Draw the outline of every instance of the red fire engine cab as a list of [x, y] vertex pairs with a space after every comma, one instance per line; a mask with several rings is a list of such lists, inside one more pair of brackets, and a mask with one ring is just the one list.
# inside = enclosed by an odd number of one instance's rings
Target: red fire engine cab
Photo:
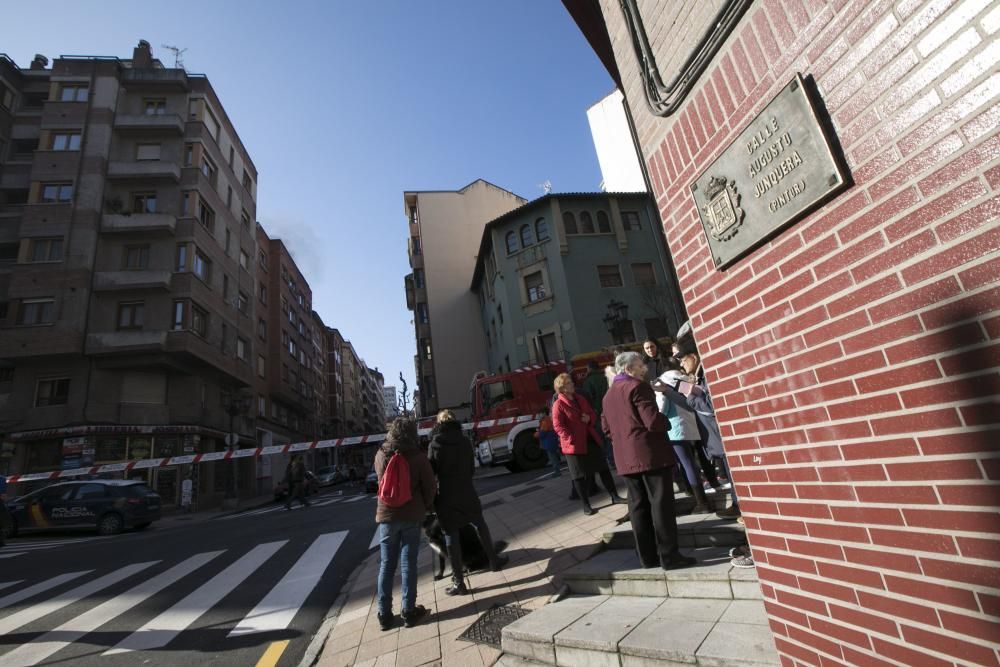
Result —
[[570, 372], [578, 385], [586, 376], [588, 363], [593, 361], [602, 369], [612, 361], [610, 353], [605, 351], [576, 355], [568, 361], [564, 360], [529, 365], [502, 374], [488, 375], [484, 372], [477, 373], [470, 386], [473, 428], [472, 439], [476, 447], [477, 457], [481, 465], [505, 465], [513, 471], [539, 468], [545, 465], [546, 457], [535, 436], [542, 410], [550, 406], [554, 394], [553, 381], [561, 372]]

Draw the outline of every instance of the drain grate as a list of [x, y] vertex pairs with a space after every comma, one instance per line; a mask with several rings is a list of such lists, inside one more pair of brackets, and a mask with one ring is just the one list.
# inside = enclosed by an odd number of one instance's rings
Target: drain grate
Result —
[[530, 610], [526, 610], [516, 606], [505, 606], [495, 605], [488, 610], [458, 637], [458, 639], [492, 646], [499, 649], [501, 644], [501, 632], [504, 627], [530, 613]]

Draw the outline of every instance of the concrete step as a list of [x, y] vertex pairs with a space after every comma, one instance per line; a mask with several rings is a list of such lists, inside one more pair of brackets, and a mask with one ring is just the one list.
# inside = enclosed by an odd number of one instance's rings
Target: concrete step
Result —
[[568, 598], [541, 608], [505, 627], [502, 632], [502, 648], [505, 654], [549, 665], [608, 665], [624, 667], [645, 667], [649, 665], [697, 665], [717, 667], [769, 667], [780, 664], [762, 600], [715, 600], [598, 595]]
[[[717, 546], [738, 546], [747, 542], [744, 526], [735, 521], [719, 519], [712, 513], [702, 515], [677, 516], [679, 545], [683, 549]], [[635, 545], [629, 521], [607, 530], [603, 535], [603, 540], [609, 549], [634, 549]]]
[[686, 555], [694, 556], [699, 561], [696, 566], [666, 571], [661, 568], [642, 568], [634, 550], [608, 550], [563, 572], [561, 578], [573, 594], [655, 597], [758, 600], [762, 597], [756, 570], [731, 567], [728, 547], [712, 547], [685, 551]]
[[495, 662], [493, 664], [494, 667], [536, 667], [547, 664], [538, 661], [526, 659], [512, 654], [502, 654], [500, 658]]

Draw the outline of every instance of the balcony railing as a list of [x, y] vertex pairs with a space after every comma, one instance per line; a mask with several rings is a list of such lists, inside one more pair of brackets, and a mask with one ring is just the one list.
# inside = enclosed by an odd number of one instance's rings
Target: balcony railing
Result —
[[176, 228], [176, 216], [169, 214], [156, 213], [158, 214], [106, 214], [102, 216], [101, 231], [105, 233], [126, 233], [130, 234], [148, 232], [154, 233], [173, 234]]
[[167, 331], [119, 331], [115, 332], [96, 333], [88, 334], [86, 340], [86, 354], [107, 354], [125, 352], [150, 351], [157, 351], [165, 349], [167, 337]]
[[184, 118], [176, 114], [130, 114], [126, 115], [117, 115], [114, 122], [115, 128], [120, 131], [140, 131], [144, 132], [157, 131], [165, 131], [179, 135], [183, 134], [185, 126]]
[[108, 166], [108, 179], [164, 179], [179, 182], [180, 178], [180, 167], [175, 163], [158, 160], [143, 160], [145, 161], [122, 162], [111, 162]]
[[128, 88], [147, 87], [145, 88], [173, 89], [186, 92], [190, 87], [188, 75], [184, 69], [135, 68], [122, 69], [121, 79], [124, 86]]
[[169, 289], [172, 275], [170, 271], [136, 270], [123, 270], [119, 271], [106, 271], [94, 273], [94, 291], [132, 290], [143, 289]]

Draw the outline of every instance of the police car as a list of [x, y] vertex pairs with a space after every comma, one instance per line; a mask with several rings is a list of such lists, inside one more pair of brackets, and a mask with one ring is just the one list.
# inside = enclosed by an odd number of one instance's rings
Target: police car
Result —
[[7, 535], [12, 536], [23, 530], [56, 530], [65, 528], [94, 527], [100, 535], [114, 535], [126, 528], [144, 529], [161, 516], [161, 498], [143, 482], [126, 480], [89, 480], [58, 483], [35, 491], [8, 502], [12, 524], [4, 528]]

